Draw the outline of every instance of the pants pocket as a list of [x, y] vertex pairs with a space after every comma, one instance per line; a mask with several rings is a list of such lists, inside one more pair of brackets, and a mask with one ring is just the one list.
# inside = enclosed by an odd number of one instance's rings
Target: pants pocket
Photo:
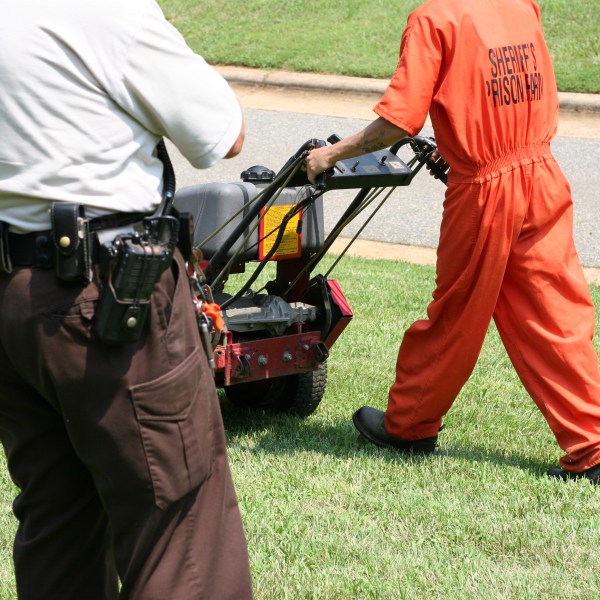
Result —
[[130, 394], [138, 422], [149, 472], [154, 492], [156, 505], [163, 510], [202, 484], [210, 476], [214, 452], [211, 407], [212, 382], [203, 382], [199, 362], [205, 359], [197, 348], [186, 359], [170, 372], [156, 379], [130, 388]]

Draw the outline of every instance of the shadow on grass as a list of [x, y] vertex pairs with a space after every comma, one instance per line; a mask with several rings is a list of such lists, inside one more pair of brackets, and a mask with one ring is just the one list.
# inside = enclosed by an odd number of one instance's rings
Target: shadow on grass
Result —
[[[353, 425], [350, 418], [342, 420], [324, 420], [314, 416], [306, 418], [258, 410], [240, 408], [221, 397], [221, 407], [227, 435], [228, 444], [242, 446], [248, 437], [253, 438], [252, 451], [272, 454], [289, 455], [300, 451], [315, 452], [344, 459], [373, 455], [390, 462], [399, 464], [425, 460], [431, 460], [431, 456], [409, 456], [390, 450], [377, 447], [362, 438]], [[536, 476], [544, 475], [550, 465], [537, 461], [517, 452], [502, 453], [491, 451], [476, 444], [467, 448], [447, 446], [444, 442], [444, 431], [440, 435], [440, 444], [434, 456], [452, 460], [476, 463], [488, 463], [499, 466], [515, 467], [527, 471]]]

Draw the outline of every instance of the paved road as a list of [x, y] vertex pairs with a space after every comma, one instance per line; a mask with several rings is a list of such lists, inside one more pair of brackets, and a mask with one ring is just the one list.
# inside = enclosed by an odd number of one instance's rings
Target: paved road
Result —
[[[315, 137], [324, 139], [334, 132], [343, 137], [364, 126], [373, 117], [370, 108], [374, 103], [372, 96], [323, 94], [298, 90], [263, 90], [243, 87], [236, 89], [246, 112], [247, 138], [244, 150], [240, 156], [222, 163], [207, 171], [195, 171], [173, 150], [172, 155], [178, 179], [178, 188], [204, 182], [233, 182], [239, 180], [240, 172], [252, 165], [260, 164], [277, 171], [294, 152], [307, 140]], [[571, 184], [575, 207], [575, 239], [583, 265], [589, 267], [600, 267], [600, 174], [597, 164], [600, 154], [600, 115], [589, 114], [585, 115], [567, 114], [561, 121], [561, 127], [552, 148]], [[363, 239], [427, 248], [436, 248], [441, 217], [444, 186], [422, 172], [409, 187], [397, 189], [361, 235]], [[353, 196], [351, 192], [330, 192], [326, 198], [325, 228], [331, 228]], [[351, 236], [360, 224], [355, 221], [346, 231]], [[425, 127], [424, 134], [431, 134], [431, 128]]]

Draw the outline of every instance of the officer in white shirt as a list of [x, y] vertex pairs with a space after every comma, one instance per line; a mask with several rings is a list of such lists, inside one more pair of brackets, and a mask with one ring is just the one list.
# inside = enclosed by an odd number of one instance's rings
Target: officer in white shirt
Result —
[[[13, 551], [19, 599], [103, 600], [121, 598], [192, 600], [197, 598], [244, 599], [252, 596], [246, 543], [226, 453], [224, 431], [212, 376], [199, 339], [184, 259], [176, 249], [151, 293], [139, 339], [125, 343], [105, 344], [94, 329], [103, 283], [92, 246], [83, 259], [68, 263], [64, 247], [79, 247], [80, 224], [96, 232], [137, 221], [156, 211], [163, 198], [165, 165], [156, 149], [162, 138], [170, 139], [195, 168], [204, 168], [240, 152], [244, 137], [243, 115], [233, 92], [219, 74], [193, 53], [153, 0], [7, 0], [0, 25], [0, 434], [12, 479], [20, 490], [13, 507], [19, 523]], [[75, 236], [56, 237], [56, 229], [73, 223]], [[64, 224], [57, 215], [65, 208], [74, 210]], [[85, 268], [74, 277], [71, 267]]]

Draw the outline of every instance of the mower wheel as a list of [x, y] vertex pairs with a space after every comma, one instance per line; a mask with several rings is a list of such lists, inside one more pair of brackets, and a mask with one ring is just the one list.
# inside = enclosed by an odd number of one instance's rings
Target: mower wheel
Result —
[[225, 394], [229, 400], [237, 406], [291, 414], [303, 417], [311, 415], [317, 408], [321, 401], [325, 391], [327, 376], [327, 364], [325, 360], [314, 371], [239, 384], [224, 387]]

